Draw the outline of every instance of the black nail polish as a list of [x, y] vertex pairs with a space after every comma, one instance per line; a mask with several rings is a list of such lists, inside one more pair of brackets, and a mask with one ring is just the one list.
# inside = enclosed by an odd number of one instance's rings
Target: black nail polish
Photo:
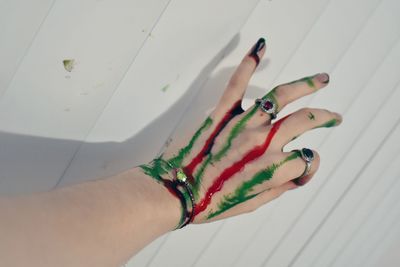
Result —
[[330, 78], [329, 74], [326, 75], [328, 76], [327, 81], [326, 79], [323, 83], [327, 84], [328, 82], [329, 84]]
[[258, 66], [260, 60], [258, 53], [265, 47], [265, 40], [264, 38], [260, 38], [254, 46], [253, 50], [251, 51], [250, 56], [254, 58]]
[[265, 44], [265, 40], [264, 38], [260, 38], [255, 45], [253, 49], [251, 54], [254, 55], [261, 51], [264, 48]]

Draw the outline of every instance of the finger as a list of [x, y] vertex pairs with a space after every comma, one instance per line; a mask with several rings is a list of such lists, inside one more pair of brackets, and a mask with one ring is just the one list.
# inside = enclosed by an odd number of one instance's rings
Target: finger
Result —
[[298, 187], [298, 185], [294, 184], [294, 183], [290, 181], [276, 187], [267, 189], [265, 191], [261, 192], [254, 198], [249, 200], [247, 204], [248, 206], [248, 212], [250, 212], [255, 210], [269, 202], [277, 198], [287, 191], [290, 190], [294, 189]]
[[252, 212], [256, 210], [267, 203], [277, 198], [287, 191], [300, 187], [294, 183], [290, 181], [275, 188], [268, 188], [263, 191], [256, 194], [251, 198], [229, 209], [217, 216], [211, 219], [210, 221], [218, 220], [246, 213]]
[[[283, 84], [276, 87], [269, 92], [269, 93], [262, 97], [262, 99], [270, 100], [262, 103], [265, 109], [268, 110], [274, 109], [276, 114], [283, 109], [286, 105], [302, 97], [313, 93], [326, 86], [329, 82], [329, 75], [325, 73], [322, 73], [302, 78], [289, 83]], [[250, 125], [258, 126], [267, 122], [271, 120], [271, 116], [264, 111], [255, 104], [254, 106], [245, 112], [250, 112], [253, 108], [257, 108], [250, 122]]]
[[[285, 173], [284, 177], [280, 178], [282, 183], [283, 184], [292, 180], [296, 185], [301, 186], [309, 182], [318, 169], [320, 164], [320, 158], [319, 154], [315, 151], [311, 150], [313, 154], [313, 159], [311, 162], [311, 167], [309, 171], [302, 177], [307, 167], [306, 161], [300, 156], [296, 157], [294, 160], [288, 161], [284, 169], [283, 167]], [[288, 157], [292, 155], [297, 152], [289, 152], [285, 153]]]
[[250, 79], [265, 52], [265, 38], [260, 38], [257, 42], [250, 50], [243, 59], [233, 74], [223, 95], [218, 106], [222, 106], [229, 109], [233, 105], [242, 99]]
[[331, 127], [339, 125], [342, 121], [342, 116], [337, 113], [322, 109], [303, 108], [293, 113], [287, 117], [280, 127], [279, 134], [276, 141], [278, 145], [282, 146], [282, 147], [302, 134], [307, 131], [312, 129], [324, 127]]

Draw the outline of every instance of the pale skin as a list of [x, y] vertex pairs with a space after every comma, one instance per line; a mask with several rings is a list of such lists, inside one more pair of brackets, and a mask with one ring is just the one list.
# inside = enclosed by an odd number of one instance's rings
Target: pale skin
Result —
[[[240, 104], [250, 79], [267, 48], [260, 40], [246, 55], [231, 78], [219, 103], [209, 117], [187, 137], [177, 136], [160, 157], [154, 161], [105, 179], [92, 181], [37, 194], [0, 198], [0, 265], [11, 266], [120, 266], [141, 249], [158, 237], [176, 228], [181, 221], [181, 202], [164, 185], [162, 181], [174, 179], [173, 168], [182, 168], [191, 179], [189, 185], [195, 196], [195, 206], [193, 223], [204, 223], [250, 212], [278, 197], [284, 193], [307, 183], [318, 169], [320, 159], [317, 152], [313, 151], [315, 157], [309, 174], [301, 179], [296, 179], [304, 172], [305, 162], [296, 152], [284, 152], [284, 145], [312, 128], [337, 126], [343, 120], [339, 114], [321, 109], [304, 108], [283, 119], [273, 120], [257, 106], [241, 111]], [[266, 97], [274, 100], [278, 111], [297, 99], [316, 92], [327, 85], [329, 77], [324, 73], [275, 87]]]

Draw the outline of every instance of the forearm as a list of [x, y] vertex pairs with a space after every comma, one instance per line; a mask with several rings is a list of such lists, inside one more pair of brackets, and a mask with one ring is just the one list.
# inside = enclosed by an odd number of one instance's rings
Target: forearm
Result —
[[156, 183], [136, 168], [112, 177], [62, 188], [54, 191], [28, 196], [0, 200], [0, 257], [1, 265], [8, 266], [119, 266], [152, 240], [176, 227], [180, 217], [180, 203], [162, 186]]

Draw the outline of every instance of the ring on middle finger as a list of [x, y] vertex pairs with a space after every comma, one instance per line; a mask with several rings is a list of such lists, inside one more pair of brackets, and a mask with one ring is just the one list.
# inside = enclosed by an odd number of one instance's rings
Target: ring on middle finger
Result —
[[259, 105], [260, 109], [271, 116], [271, 119], [275, 119], [277, 115], [277, 106], [273, 99], [269, 98], [258, 98], [255, 100], [255, 104]]

